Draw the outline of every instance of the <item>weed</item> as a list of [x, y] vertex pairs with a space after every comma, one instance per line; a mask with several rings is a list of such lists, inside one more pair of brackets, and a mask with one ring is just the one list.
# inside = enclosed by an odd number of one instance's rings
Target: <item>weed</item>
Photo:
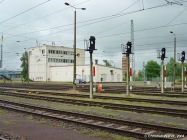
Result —
[[0, 110], [0, 115], [1, 115], [8, 113], [4, 110]]
[[3, 123], [9, 125], [15, 124], [17, 121], [13, 120], [2, 120], [4, 121], [0, 121]]

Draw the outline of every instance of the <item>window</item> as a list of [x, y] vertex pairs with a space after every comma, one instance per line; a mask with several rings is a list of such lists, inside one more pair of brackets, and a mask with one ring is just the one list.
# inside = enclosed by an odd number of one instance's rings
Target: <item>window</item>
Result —
[[53, 51], [53, 54], [55, 54], [55, 50], [51, 50]]
[[42, 50], [42, 54], [45, 54], [45, 50]]

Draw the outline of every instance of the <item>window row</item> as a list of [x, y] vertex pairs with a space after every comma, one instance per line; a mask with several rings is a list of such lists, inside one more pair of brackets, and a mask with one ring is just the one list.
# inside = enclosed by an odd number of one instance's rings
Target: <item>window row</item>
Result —
[[74, 60], [70, 59], [60, 59], [52, 58], [48, 58], [48, 62], [52, 62], [61, 63], [74, 63]]
[[57, 54], [70, 55], [74, 55], [74, 52], [70, 51], [66, 51], [54, 50], [48, 50], [48, 53], [53, 54]]

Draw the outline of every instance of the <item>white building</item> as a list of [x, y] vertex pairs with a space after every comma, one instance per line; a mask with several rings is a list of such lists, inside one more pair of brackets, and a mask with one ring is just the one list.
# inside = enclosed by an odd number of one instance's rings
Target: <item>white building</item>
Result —
[[[35, 81], [55, 81], [72, 82], [73, 80], [73, 73], [74, 57], [73, 48], [69, 48], [61, 46], [55, 46], [43, 45], [45, 46], [38, 47], [34, 47], [30, 48], [28, 52], [29, 70], [29, 78]], [[94, 81], [99, 83], [102, 79], [103, 82], [122, 82], [122, 69], [118, 68], [111, 67], [107, 67], [102, 65], [94, 65], [96, 74], [94, 77]], [[85, 65], [85, 50], [83, 49], [78, 49], [78, 47], [76, 51], [77, 53], [77, 59], [76, 74], [77, 72], [76, 78], [79, 79], [83, 79], [89, 82], [90, 76], [90, 65]]]
[[[93, 69], [95, 69], [95, 75], [93, 78], [94, 82], [122, 82], [122, 69], [113, 67], [109, 67], [97, 64], [93, 66]], [[73, 76], [73, 66], [52, 66], [51, 65], [50, 70], [51, 81], [61, 81], [66, 82], [64, 81], [71, 82], [72, 82]], [[76, 74], [77, 72], [76, 78], [78, 79], [82, 79], [86, 81], [87, 82], [89, 82], [90, 78], [90, 66], [89, 64], [87, 65], [77, 65], [76, 68]]]

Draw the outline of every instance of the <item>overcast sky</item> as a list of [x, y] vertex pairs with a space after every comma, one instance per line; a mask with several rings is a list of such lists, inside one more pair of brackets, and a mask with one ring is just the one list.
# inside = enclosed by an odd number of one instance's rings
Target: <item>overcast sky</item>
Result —
[[[84, 49], [84, 40], [92, 36], [96, 37], [96, 50], [93, 55], [94, 59], [98, 59], [100, 64], [103, 64], [103, 60], [108, 60], [113, 62], [112, 64], [117, 67], [121, 67], [121, 61], [122, 55], [121, 48], [121, 44], [125, 44], [129, 41], [131, 41], [131, 20], [133, 20], [134, 26], [134, 38], [135, 60], [135, 65], [136, 71], [140, 70], [143, 66], [143, 62], [146, 62], [150, 60], [154, 60], [160, 63], [160, 61], [157, 57], [156, 49], [166, 48], [166, 56], [168, 57], [165, 62], [166, 63], [173, 54], [174, 35], [169, 32], [172, 31], [175, 33], [177, 40], [177, 53], [181, 53], [181, 51], [187, 51], [187, 0], [108, 0], [49, 0], [34, 0], [30, 1], [22, 0], [0, 0], [0, 31], [3, 36], [3, 67], [13, 70], [20, 69], [20, 58], [25, 48], [28, 48], [36, 46], [38, 41], [40, 45], [45, 44], [51, 45], [54, 41], [56, 46], [60, 46], [73, 47], [74, 21], [74, 10], [72, 7], [64, 5], [65, 1], [77, 8], [86, 8], [85, 11], [77, 9], [77, 47]], [[86, 51], [86, 63], [89, 63], [89, 53]]]

